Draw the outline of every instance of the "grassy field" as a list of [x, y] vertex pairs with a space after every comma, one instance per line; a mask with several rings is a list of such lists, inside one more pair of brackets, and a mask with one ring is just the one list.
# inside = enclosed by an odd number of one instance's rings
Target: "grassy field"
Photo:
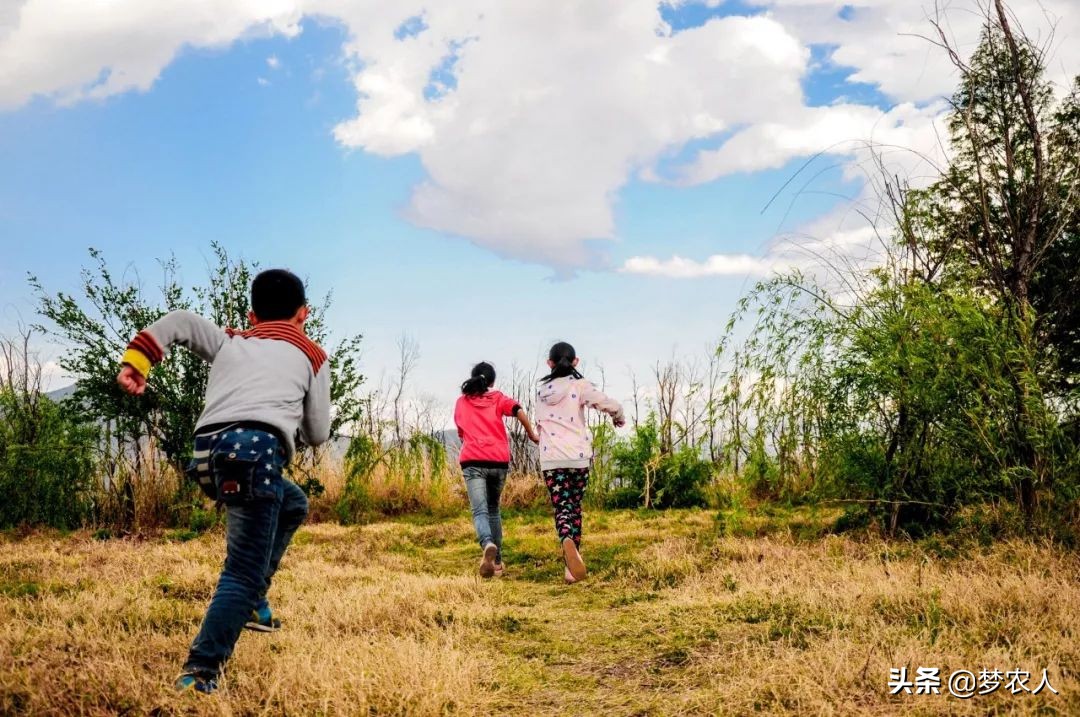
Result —
[[[831, 516], [725, 519], [707, 511], [587, 513], [583, 551], [592, 571], [586, 582], [566, 587], [547, 516], [514, 516], [507, 522], [507, 577], [488, 582], [478, 579], [471, 525], [465, 517], [446, 522], [386, 522], [348, 529], [327, 523], [301, 530], [271, 595], [286, 627], [277, 635], [244, 633], [218, 696], [173, 695], [171, 685], [211, 593], [224, 549], [219, 531], [182, 543], [163, 538], [98, 541], [88, 534], [7, 536], [0, 548], [0, 711], [4, 714], [251, 714], [546, 714], [661, 715], [692, 714], [1080, 714], [1080, 562], [1076, 555], [1034, 543], [1010, 542], [953, 553], [923, 545], [817, 534]], [[889, 697], [889, 669], [939, 666], [946, 677], [955, 669], [1020, 668], [1034, 673], [1032, 688], [1046, 667], [1058, 695], [997, 692], [965, 701], [947, 694]]]

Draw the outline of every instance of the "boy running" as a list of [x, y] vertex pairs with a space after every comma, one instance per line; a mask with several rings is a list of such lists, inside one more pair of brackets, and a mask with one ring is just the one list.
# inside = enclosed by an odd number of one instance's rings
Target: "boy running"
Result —
[[142, 395], [151, 366], [160, 362], [173, 345], [181, 344], [211, 364], [204, 408], [194, 432], [194, 459], [189, 470], [205, 493], [227, 506], [226, 559], [218, 584], [176, 686], [178, 691], [214, 692], [221, 668], [231, 654], [243, 628], [274, 632], [281, 625], [270, 610], [266, 592], [293, 535], [307, 516], [308, 503], [302, 489], [282, 476], [299, 440], [310, 446], [328, 441], [330, 430], [330, 387], [328, 357], [302, 330], [309, 313], [302, 280], [286, 270], [267, 270], [255, 277], [251, 289], [250, 331], [223, 329], [189, 311], [173, 311], [143, 330], [129, 343], [117, 381], [127, 393]]

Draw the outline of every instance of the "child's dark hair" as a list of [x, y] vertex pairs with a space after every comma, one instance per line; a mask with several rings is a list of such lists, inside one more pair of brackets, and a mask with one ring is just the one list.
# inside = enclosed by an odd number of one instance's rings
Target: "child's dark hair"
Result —
[[259, 273], [252, 282], [251, 291], [251, 309], [260, 321], [274, 321], [291, 319], [306, 302], [305, 288], [302, 280], [294, 274], [284, 269], [271, 269]]
[[551, 372], [540, 380], [541, 383], [567, 376], [571, 376], [577, 379], [583, 378], [574, 365], [576, 354], [574, 347], [566, 342], [558, 342], [551, 347], [548, 358], [554, 365]]
[[482, 395], [494, 384], [496, 376], [494, 367], [490, 363], [484, 362], [480, 362], [474, 366], [471, 372], [471, 377], [462, 384], [461, 389], [462, 393], [469, 396]]

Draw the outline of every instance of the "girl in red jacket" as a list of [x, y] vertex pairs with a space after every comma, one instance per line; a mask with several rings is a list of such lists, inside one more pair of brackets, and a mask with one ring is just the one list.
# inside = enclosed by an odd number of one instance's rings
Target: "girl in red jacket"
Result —
[[533, 443], [538, 443], [539, 439], [526, 413], [514, 399], [492, 388], [495, 381], [495, 372], [492, 364], [481, 362], [472, 368], [471, 377], [461, 385], [462, 395], [455, 404], [454, 419], [462, 445], [459, 460], [461, 464], [472, 511], [474, 525], [483, 554], [479, 569], [481, 576], [488, 578], [503, 573], [501, 549], [502, 545], [502, 528], [500, 506], [501, 494], [509, 468], [510, 458], [509, 443], [503, 417], [514, 417], [521, 423]]

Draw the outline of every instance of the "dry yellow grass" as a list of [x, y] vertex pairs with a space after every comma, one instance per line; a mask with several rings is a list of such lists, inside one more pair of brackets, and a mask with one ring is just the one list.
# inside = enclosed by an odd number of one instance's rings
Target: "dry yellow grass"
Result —
[[[722, 537], [712, 512], [682, 511], [663, 514], [587, 513], [584, 552], [593, 572], [582, 585], [564, 586], [548, 519], [541, 515], [511, 518], [507, 526], [508, 578], [483, 583], [475, 574], [477, 550], [465, 515], [443, 523], [387, 522], [351, 528], [321, 523], [301, 530], [271, 595], [286, 628], [274, 635], [244, 634], [218, 696], [174, 695], [170, 686], [210, 595], [223, 554], [220, 532], [184, 543], [153, 540], [94, 541], [86, 534], [8, 538], [0, 547], [0, 712], [7, 714], [540, 714], [666, 715], [671, 714], [1079, 714], [1080, 561], [1076, 555], [1029, 542], [1009, 542], [944, 560], [917, 545], [831, 537], [802, 541], [782, 532], [755, 538]], [[944, 695], [890, 697], [886, 686], [891, 666], [978, 670], [983, 667], [1048, 672], [1059, 695], [996, 693], [966, 701]]]
[[[458, 467], [454, 464], [447, 464], [435, 469], [427, 463], [419, 466], [412, 477], [381, 463], [365, 477], [363, 484], [365, 509], [350, 517], [357, 523], [394, 515], [423, 513], [432, 516], [447, 516], [456, 514], [468, 508], [468, 500]], [[346, 466], [334, 457], [323, 456], [321, 460], [305, 471], [293, 476], [298, 479], [314, 476], [324, 488], [323, 493], [309, 502], [312, 521], [326, 520], [339, 518], [336, 507], [346, 490]], [[502, 505], [507, 508], [526, 508], [546, 504], [547, 491], [535, 475], [513, 473], [508, 476], [502, 496]]]

